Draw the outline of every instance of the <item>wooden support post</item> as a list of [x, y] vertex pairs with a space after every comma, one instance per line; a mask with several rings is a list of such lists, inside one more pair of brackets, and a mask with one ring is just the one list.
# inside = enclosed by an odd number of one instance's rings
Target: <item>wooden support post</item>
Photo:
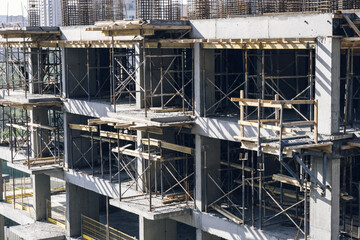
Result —
[[[239, 102], [240, 108], [240, 120], [243, 121], [244, 121], [244, 105]], [[240, 126], [241, 130], [240, 128], [241, 132], [241, 137], [244, 137], [245, 133], [244, 135], [244, 125], [242, 125]], [[244, 90], [240, 90], [240, 98], [244, 98]]]
[[319, 125], [318, 118], [318, 100], [315, 100], [314, 107], [314, 124], [315, 122], [314, 127], [314, 141], [316, 145], [318, 142], [318, 123]]

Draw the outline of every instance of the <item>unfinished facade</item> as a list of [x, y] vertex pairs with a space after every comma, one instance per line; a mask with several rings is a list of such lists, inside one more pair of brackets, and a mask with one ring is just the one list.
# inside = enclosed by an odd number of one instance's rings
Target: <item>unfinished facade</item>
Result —
[[[188, 0], [188, 20], [180, 20], [180, 1], [136, 1], [138, 20], [123, 20], [123, 1], [87, 1], [63, 0], [62, 14], [64, 26], [15, 29], [1, 29], [0, 76], [2, 89], [0, 102], [1, 136], [0, 157], [10, 167], [31, 175], [31, 190], [20, 192], [15, 179], [0, 178], [2, 189], [0, 214], [22, 225], [30, 223], [36, 228], [51, 223], [53, 237], [81, 237], [85, 239], [180, 239], [179, 224], [188, 225], [197, 239], [360, 239], [360, 212], [359, 137], [360, 61], [359, 1], [238, 1]], [[109, 212], [110, 206], [138, 215], [138, 237], [112, 227]], [[51, 178], [65, 181], [64, 200], [57, 202], [59, 191], [51, 187]], [[21, 238], [20, 225], [10, 231]], [[105, 222], [99, 215], [101, 207], [105, 209]]]

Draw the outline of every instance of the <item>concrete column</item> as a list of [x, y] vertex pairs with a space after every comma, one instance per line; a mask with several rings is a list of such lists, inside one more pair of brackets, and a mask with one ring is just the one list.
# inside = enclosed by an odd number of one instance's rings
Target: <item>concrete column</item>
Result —
[[144, 73], [143, 68], [144, 70], [143, 64], [142, 66], [143, 61], [143, 57], [142, 44], [140, 43], [136, 43], [135, 46], [135, 69], [137, 69], [135, 74], [136, 86], [136, 108], [140, 109], [140, 108], [144, 107], [144, 102], [143, 97], [144, 99], [144, 94], [141, 88], [143, 87], [143, 83]]
[[50, 180], [50, 176], [43, 174], [38, 174], [36, 175], [32, 175], [33, 187], [33, 194], [34, 192], [33, 199], [34, 203], [33, 203], [35, 214], [35, 220], [38, 220], [37, 221], [46, 219], [46, 200], [50, 200], [51, 198]]
[[71, 157], [70, 148], [71, 150], [70, 143], [71, 145], [70, 138], [70, 128], [69, 130], [68, 125], [70, 122], [71, 114], [69, 113], [64, 112], [63, 116], [63, 120], [64, 126], [63, 125], [64, 133], [64, 165], [65, 169], [69, 169], [71, 166]]
[[[32, 153], [33, 157], [40, 157], [40, 153], [41, 154], [45, 157], [49, 154], [49, 150], [48, 149], [44, 149], [46, 143], [48, 143], [49, 139], [49, 130], [42, 129], [36, 128], [37, 131], [31, 132], [32, 148], [35, 151]], [[48, 111], [47, 109], [39, 108], [34, 108], [31, 113], [32, 114], [30, 118], [31, 122], [47, 126], [49, 125], [48, 116]], [[42, 139], [41, 140], [40, 134], [40, 130], [42, 135]], [[42, 149], [43, 149], [45, 150], [41, 153]]]
[[195, 156], [195, 176], [196, 180], [195, 195], [195, 200], [196, 208], [200, 211], [205, 211], [206, 205], [217, 199], [219, 197], [220, 191], [214, 182], [210, 179], [209, 174], [216, 181], [218, 178], [219, 171], [214, 171], [220, 167], [220, 140], [199, 136], [201, 135], [196, 135], [195, 142], [196, 149]]
[[340, 39], [332, 38], [318, 38], [316, 49], [315, 77], [315, 96], [318, 101], [319, 117], [319, 133], [330, 135], [339, 131], [340, 103], [340, 61], [341, 55], [340, 50], [341, 44]]
[[66, 52], [67, 54], [66, 48], [61, 48], [61, 54], [62, 76], [61, 82], [62, 88], [61, 96], [64, 98], [67, 98], [68, 96], [68, 91], [66, 77], [67, 79], [67, 71], [66, 56]]
[[220, 237], [213, 235], [210, 234], [201, 230], [202, 229], [196, 229], [196, 240], [220, 240]]
[[82, 214], [97, 221], [99, 220], [99, 195], [96, 193], [77, 186], [67, 182], [66, 185], [66, 200], [67, 204], [66, 213], [66, 217], [67, 237], [76, 237], [81, 235], [81, 216]]
[[[215, 102], [215, 88], [207, 79], [211, 80], [214, 84], [215, 63], [215, 59], [214, 50], [206, 49], [207, 50], [201, 49], [201, 44], [196, 43], [194, 47], [194, 86], [195, 108], [195, 112], [197, 116], [205, 116], [205, 110], [212, 106]], [[213, 109], [210, 109], [210, 113]]]
[[[137, 158], [136, 160], [136, 164], [137, 174], [142, 174], [145, 169], [145, 163], [143, 159], [141, 158]], [[137, 190], [142, 191], [144, 191], [145, 187], [144, 185], [146, 181], [146, 178], [144, 177], [140, 177], [142, 178], [138, 178], [137, 183]], [[137, 131], [137, 145], [138, 147], [142, 145], [143, 134], [141, 131]], [[137, 175], [136, 177], [138, 177]]]
[[5, 239], [5, 235], [3, 234], [5, 234], [4, 227], [5, 227], [4, 216], [2, 215], [0, 215], [0, 240], [4, 240]]
[[0, 202], [4, 200], [3, 187], [3, 183], [4, 183], [2, 175], [3, 172], [2, 167], [2, 161], [0, 158]]
[[[321, 196], [322, 189], [315, 188], [313, 183], [310, 190], [310, 233], [311, 239], [330, 239], [334, 240], [339, 239], [339, 228], [340, 208], [339, 204], [340, 200], [340, 159], [327, 159], [326, 170], [326, 184], [330, 186], [332, 191], [326, 189], [325, 196]], [[323, 181], [323, 159], [318, 157], [313, 157], [311, 160], [311, 166], [313, 172], [322, 183]]]
[[163, 240], [176, 239], [177, 237], [177, 225], [176, 221], [168, 219], [156, 220], [150, 220], [146, 219], [143, 217], [139, 216], [139, 240]]

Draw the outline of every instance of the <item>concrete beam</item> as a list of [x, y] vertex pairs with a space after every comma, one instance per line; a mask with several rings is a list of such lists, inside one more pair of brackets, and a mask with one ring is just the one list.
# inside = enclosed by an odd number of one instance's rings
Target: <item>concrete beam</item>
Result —
[[318, 101], [319, 117], [319, 126], [318, 130], [320, 134], [330, 135], [339, 132], [340, 104], [340, 60], [341, 55], [340, 51], [341, 43], [341, 39], [331, 38], [318, 38], [316, 50], [315, 75], [315, 96]]
[[176, 239], [177, 237], [177, 225], [176, 221], [168, 219], [158, 220], [148, 220], [142, 217], [139, 217], [139, 239], [142, 240], [159, 240]]
[[213, 235], [210, 234], [201, 230], [202, 229], [196, 229], [196, 240], [220, 240], [220, 237]]
[[193, 28], [192, 35], [193, 38], [225, 39], [232, 39], [239, 38], [248, 39], [271, 38], [314, 38], [320, 36], [332, 36], [333, 32], [333, 21], [331, 13], [327, 13], [323, 14], [288, 14], [264, 16], [248, 16], [223, 19], [197, 20], [192, 20], [190, 21]]

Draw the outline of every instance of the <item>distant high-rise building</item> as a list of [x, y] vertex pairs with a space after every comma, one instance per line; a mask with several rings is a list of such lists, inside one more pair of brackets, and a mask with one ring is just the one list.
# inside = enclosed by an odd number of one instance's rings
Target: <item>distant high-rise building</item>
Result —
[[43, 26], [57, 26], [61, 25], [62, 21], [61, 16], [61, 5], [60, 0], [39, 0], [41, 1], [40, 6], [40, 25]]
[[61, 16], [61, 5], [60, 0], [28, 0], [28, 11], [29, 25], [32, 26], [57, 26], [61, 25], [62, 21]]

